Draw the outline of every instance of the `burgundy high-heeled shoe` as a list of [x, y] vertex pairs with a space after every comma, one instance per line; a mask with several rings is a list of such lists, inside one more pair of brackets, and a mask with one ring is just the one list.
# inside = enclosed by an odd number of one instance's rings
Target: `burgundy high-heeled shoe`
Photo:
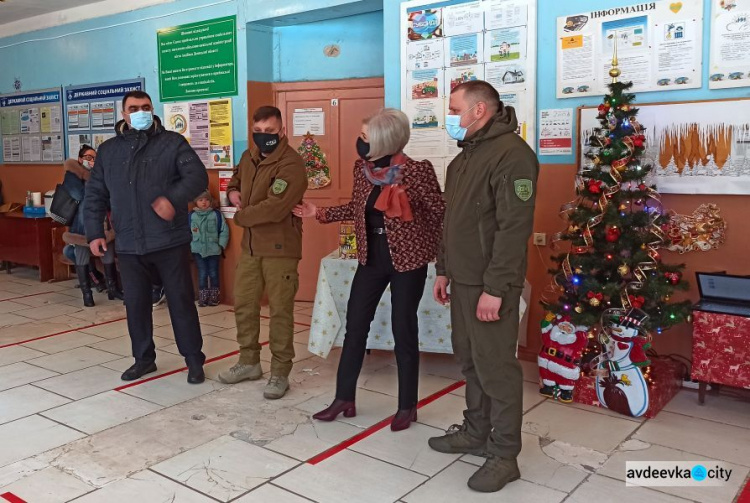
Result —
[[411, 422], [415, 422], [417, 419], [417, 410], [416, 406], [409, 409], [399, 409], [395, 415], [391, 423], [391, 430], [395, 432], [407, 429], [410, 426]]
[[311, 416], [315, 419], [323, 421], [333, 421], [342, 412], [344, 413], [344, 417], [356, 417], [356, 409], [354, 401], [346, 401], [338, 399], [335, 399], [329, 407]]

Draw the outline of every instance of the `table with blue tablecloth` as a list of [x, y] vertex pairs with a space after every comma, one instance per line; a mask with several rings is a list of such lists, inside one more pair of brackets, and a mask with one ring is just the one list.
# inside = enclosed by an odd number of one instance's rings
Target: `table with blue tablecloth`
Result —
[[[340, 259], [337, 250], [321, 261], [310, 331], [308, 351], [325, 358], [334, 346], [341, 346], [344, 340], [346, 312], [352, 282], [358, 263], [356, 259]], [[438, 304], [433, 298], [432, 290], [436, 274], [434, 263], [428, 265], [428, 275], [418, 312], [419, 326], [419, 346], [421, 352], [452, 353], [450, 307]], [[391, 326], [391, 310], [390, 287], [388, 287], [382, 297], [373, 320], [367, 344], [368, 349], [392, 350], [395, 346]], [[530, 296], [530, 285], [526, 282], [520, 304], [519, 344], [525, 345], [527, 321], [527, 307]]]

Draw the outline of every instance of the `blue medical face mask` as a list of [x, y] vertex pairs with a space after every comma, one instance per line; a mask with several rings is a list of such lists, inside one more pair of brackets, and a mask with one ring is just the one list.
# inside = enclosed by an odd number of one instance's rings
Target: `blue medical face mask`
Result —
[[476, 106], [476, 102], [473, 106], [460, 115], [446, 115], [445, 124], [446, 132], [454, 139], [458, 141], [464, 140], [468, 130], [476, 121], [476, 120], [466, 127], [460, 125], [462, 116], [472, 110]]
[[153, 115], [152, 111], [145, 111], [141, 110], [139, 111], [130, 113], [130, 124], [134, 129], [141, 130], [146, 130], [150, 128], [153, 123]]

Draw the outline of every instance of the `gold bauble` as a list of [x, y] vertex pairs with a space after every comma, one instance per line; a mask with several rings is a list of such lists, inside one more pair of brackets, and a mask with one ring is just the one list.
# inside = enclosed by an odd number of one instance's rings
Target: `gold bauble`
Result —
[[589, 300], [590, 305], [594, 307], [596, 307], [600, 305], [600, 300], [595, 297]]
[[583, 272], [581, 268], [576, 268], [574, 272], [577, 274], [582, 274], [582, 272]]
[[643, 250], [647, 249], [646, 248], [646, 244], [642, 244], [640, 248]]
[[618, 209], [621, 211], [623, 211], [627, 209], [627, 207], [624, 203], [620, 205]]
[[627, 264], [623, 264], [617, 268], [618, 272], [623, 277], [628, 275], [630, 271], [630, 269], [628, 265]]
[[578, 305], [575, 307], [575, 311], [580, 314], [581, 312], [582, 314], [583, 310], [582, 306]]
[[609, 72], [610, 77], [611, 77], [614, 79], [620, 76], [621, 75], [621, 71], [616, 67], [612, 67]]

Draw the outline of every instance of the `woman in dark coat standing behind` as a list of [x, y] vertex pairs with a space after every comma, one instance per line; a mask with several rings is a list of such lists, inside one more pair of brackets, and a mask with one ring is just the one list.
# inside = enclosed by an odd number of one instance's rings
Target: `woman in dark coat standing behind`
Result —
[[296, 207], [294, 213], [299, 216], [315, 217], [322, 223], [354, 219], [359, 264], [353, 280], [347, 309], [346, 332], [337, 378], [336, 398], [331, 406], [313, 416], [317, 420], [332, 421], [342, 412], [349, 418], [356, 414], [354, 402], [357, 381], [364, 358], [369, 329], [382, 295], [390, 283], [392, 304], [392, 326], [398, 370], [398, 410], [391, 424], [392, 431], [406, 430], [415, 419], [418, 394], [419, 359], [417, 310], [422, 296], [427, 274], [427, 264], [435, 258], [440, 240], [445, 206], [434, 169], [429, 161], [414, 161], [402, 152], [410, 137], [409, 120], [402, 111], [385, 108], [365, 121], [356, 145], [360, 159], [355, 162], [352, 201], [342, 206], [319, 208], [307, 201]]

